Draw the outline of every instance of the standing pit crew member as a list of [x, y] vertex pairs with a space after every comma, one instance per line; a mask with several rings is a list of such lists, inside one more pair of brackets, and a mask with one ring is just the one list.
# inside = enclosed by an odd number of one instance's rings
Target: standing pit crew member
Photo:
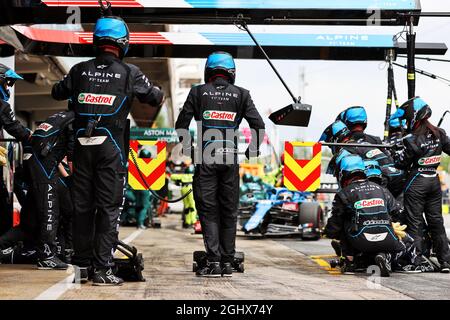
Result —
[[[30, 138], [31, 134], [30, 130], [24, 127], [19, 121], [14, 119], [14, 114], [8, 102], [11, 94], [9, 88], [13, 87], [17, 80], [21, 80], [24, 79], [6, 65], [0, 64], [0, 137], [2, 137], [1, 133], [3, 129], [9, 134], [19, 141], [26, 141]], [[9, 195], [4, 181], [3, 180], [3, 170], [1, 165], [0, 168], [0, 234], [8, 230], [12, 224], [12, 216], [13, 205], [12, 201], [8, 201]], [[5, 166], [7, 159], [6, 154], [2, 158]]]
[[23, 78], [17, 74], [10, 68], [0, 63], [0, 130], [4, 130], [3, 129], [15, 138], [20, 141], [24, 141], [28, 140], [31, 134], [30, 130], [24, 127], [19, 121], [14, 119], [14, 114], [8, 102], [10, 97], [10, 93], [9, 88], [13, 87], [17, 80], [23, 80]]
[[[246, 119], [253, 131], [251, 143], [246, 152], [247, 158], [258, 155], [264, 133], [265, 125], [254, 104], [248, 91], [235, 85], [235, 64], [232, 56], [224, 52], [214, 52], [207, 59], [205, 69], [205, 84], [192, 88], [176, 122], [176, 129], [183, 129], [186, 133], [193, 117], [201, 125], [202, 135], [198, 137], [199, 141], [197, 144], [203, 155], [201, 163], [196, 164], [193, 183], [194, 197], [202, 228], [207, 255], [207, 265], [197, 271], [197, 276], [213, 277], [232, 276], [232, 263], [234, 259], [238, 202], [239, 198], [239, 167], [236, 154], [231, 154], [231, 162], [229, 155], [207, 160], [211, 154], [220, 154], [220, 150], [236, 150], [238, 141], [236, 134], [242, 119]], [[180, 140], [186, 135], [182, 135], [179, 130]], [[226, 138], [230, 136], [235, 136], [230, 140]]]
[[113, 274], [113, 251], [118, 239], [119, 218], [122, 208], [126, 177], [126, 162], [128, 151], [124, 149], [125, 129], [129, 112], [134, 98], [153, 107], [160, 107], [164, 99], [164, 93], [151, 83], [145, 75], [135, 66], [122, 61], [129, 47], [129, 33], [127, 25], [120, 17], [104, 16], [96, 22], [93, 41], [97, 57], [91, 60], [77, 64], [72, 68], [67, 76], [53, 87], [52, 96], [57, 100], [71, 99], [75, 115], [74, 128], [76, 136], [73, 164], [73, 198], [74, 202], [73, 233], [74, 254], [72, 262], [80, 268], [80, 282], [87, 282], [93, 266], [93, 285], [121, 285], [124, 281]]
[[442, 214], [442, 193], [437, 169], [441, 163], [442, 151], [450, 155], [450, 140], [445, 131], [432, 125], [429, 121], [432, 111], [428, 104], [419, 97], [415, 97], [404, 103], [391, 118], [406, 119], [407, 130], [410, 134], [404, 138], [404, 151], [396, 162], [398, 167], [408, 172], [407, 182], [404, 197], [404, 204], [407, 217], [408, 231], [414, 239], [419, 257], [423, 252], [422, 244], [424, 227], [424, 215], [432, 239], [435, 252], [443, 273], [450, 273], [450, 251]]

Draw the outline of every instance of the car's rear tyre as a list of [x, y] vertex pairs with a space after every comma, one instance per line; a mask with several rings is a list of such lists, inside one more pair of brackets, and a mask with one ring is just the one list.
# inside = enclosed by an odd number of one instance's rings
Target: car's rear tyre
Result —
[[321, 236], [320, 232], [322, 226], [323, 216], [323, 211], [319, 203], [315, 202], [304, 202], [300, 204], [299, 223], [301, 225], [308, 224], [312, 224], [312, 228], [320, 230], [318, 231], [314, 231], [311, 235], [306, 235], [302, 236], [302, 239], [307, 240], [319, 240]]

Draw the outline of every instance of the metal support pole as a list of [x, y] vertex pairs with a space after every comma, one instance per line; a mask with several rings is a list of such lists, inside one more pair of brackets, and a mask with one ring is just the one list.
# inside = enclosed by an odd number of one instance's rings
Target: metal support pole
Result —
[[[295, 103], [299, 103], [301, 99], [297, 99], [288, 86], [274, 65], [264, 49], [259, 43], [252, 33], [249, 29], [247, 23], [244, 21], [238, 21], [238, 22], [242, 27], [249, 35], [253, 41], [262, 53], [269, 64], [290, 95]], [[242, 16], [238, 16], [239, 19]]]
[[409, 29], [407, 35], [407, 55], [408, 53], [407, 62], [407, 67], [408, 67], [407, 71], [408, 93], [408, 99], [415, 97], [416, 76], [415, 65], [415, 45], [416, 35], [414, 32], [414, 17], [411, 15], [409, 23]]
[[394, 148], [394, 145], [390, 144], [375, 144], [355, 143], [336, 143], [320, 142], [322, 146], [327, 146], [346, 147], [360, 147], [379, 148]]
[[393, 89], [394, 84], [393, 83], [393, 67], [392, 62], [394, 57], [394, 53], [392, 49], [390, 49], [387, 53], [388, 70], [387, 75], [388, 73], [388, 89], [386, 107], [386, 112], [384, 125], [385, 127], [384, 134], [384, 138], [387, 139], [389, 130], [389, 121], [391, 114], [392, 107], [393, 101], [392, 99], [394, 90]]

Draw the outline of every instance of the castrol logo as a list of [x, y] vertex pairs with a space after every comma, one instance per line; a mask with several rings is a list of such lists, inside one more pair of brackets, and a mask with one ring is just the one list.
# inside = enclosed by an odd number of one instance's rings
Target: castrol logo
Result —
[[206, 120], [211, 120], [230, 121], [234, 121], [236, 116], [236, 113], [234, 112], [218, 111], [205, 111], [203, 114], [203, 118]]
[[41, 123], [36, 129], [37, 130], [41, 130], [45, 132], [46, 132], [53, 128], [53, 126], [49, 124], [44, 122], [45, 123]]
[[361, 209], [373, 207], [384, 206], [384, 200], [379, 198], [373, 198], [375, 199], [370, 199], [357, 201], [354, 205], [355, 208], [357, 209]]
[[426, 157], [419, 159], [418, 164], [424, 166], [440, 164], [441, 160], [441, 156], [440, 155], [438, 156]]
[[112, 106], [116, 98], [116, 96], [110, 95], [97, 94], [85, 93], [80, 93], [78, 97], [78, 103], [83, 104], [105, 105], [107, 105]]
[[366, 157], [369, 158], [369, 159], [374, 157], [383, 153], [381, 150], [377, 149], [372, 149], [374, 150], [371, 150], [366, 153]]

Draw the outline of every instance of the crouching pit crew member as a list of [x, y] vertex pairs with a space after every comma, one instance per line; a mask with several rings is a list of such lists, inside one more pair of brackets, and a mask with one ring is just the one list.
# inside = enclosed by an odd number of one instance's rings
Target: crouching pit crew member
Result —
[[37, 232], [37, 241], [36, 245], [38, 258], [37, 265], [39, 269], [67, 269], [68, 265], [59, 259], [56, 254], [56, 241], [60, 211], [59, 195], [58, 194], [61, 175], [59, 167], [66, 154], [71, 161], [73, 149], [73, 136], [72, 123], [74, 119], [74, 114], [71, 110], [57, 113], [51, 116], [38, 126], [33, 134], [31, 144], [25, 145], [24, 150], [24, 165], [26, 169], [26, 173], [29, 178], [29, 190], [24, 210], [29, 218], [33, 213], [31, 212], [36, 210]]
[[8, 254], [0, 256], [1, 263], [37, 263], [38, 269], [51, 270], [63, 270], [68, 268], [66, 263], [70, 261], [72, 202], [69, 186], [68, 168], [64, 169], [62, 161], [66, 154], [71, 160], [73, 147], [73, 131], [71, 125], [74, 119], [74, 114], [70, 111], [64, 111], [51, 116], [38, 126], [32, 137], [31, 143], [24, 144], [23, 176], [20, 183], [16, 187], [20, 189], [14, 191], [23, 194], [20, 198], [21, 209], [20, 214], [20, 224], [12, 228], [0, 237], [0, 249], [7, 249]]
[[[182, 129], [187, 130], [193, 117], [200, 122], [202, 133], [198, 138], [203, 157], [201, 163], [196, 165], [193, 184], [194, 195], [200, 219], [207, 256], [207, 265], [197, 271], [197, 276], [213, 277], [232, 276], [232, 263], [234, 259], [238, 202], [239, 198], [239, 166], [237, 162], [238, 158], [233, 150], [237, 150], [237, 137], [236, 133], [242, 120], [246, 119], [253, 131], [251, 144], [246, 152], [247, 158], [257, 156], [264, 132], [265, 125], [254, 104], [248, 91], [235, 85], [235, 64], [231, 55], [224, 52], [215, 52], [208, 57], [205, 68], [205, 84], [192, 88], [176, 122], [176, 129]], [[211, 159], [210, 154], [220, 154], [220, 150], [232, 149], [231, 160], [229, 154]], [[178, 130], [181, 141], [185, 137]], [[233, 140], [227, 140], [231, 131]], [[184, 140], [184, 150], [189, 147]]]
[[135, 66], [122, 61], [129, 48], [129, 30], [123, 19], [108, 14], [97, 21], [94, 32], [93, 42], [96, 52], [96, 58], [76, 65], [72, 68], [67, 76], [53, 87], [52, 94], [56, 100], [70, 99], [75, 113], [74, 130], [76, 135], [73, 164], [73, 197], [74, 205], [73, 228], [73, 237], [74, 255], [71, 261], [80, 268], [80, 283], [93, 279], [93, 285], [121, 285], [124, 281], [113, 273], [113, 252], [118, 241], [119, 221], [122, 208], [126, 177], [126, 161], [128, 152], [125, 148], [125, 135], [127, 119], [134, 97], [152, 107], [160, 107], [164, 99], [163, 92], [151, 83], [145, 75]]
[[[335, 196], [332, 209], [332, 215], [328, 221], [325, 232], [328, 238], [338, 240], [340, 244], [341, 255], [343, 259], [341, 269], [343, 273], [354, 273], [362, 263], [365, 267], [374, 263], [380, 268], [381, 276], [387, 277], [394, 268], [407, 272], [421, 272], [420, 266], [415, 266], [411, 262], [415, 260], [414, 249], [411, 245], [407, 246], [404, 242], [400, 240], [392, 223], [391, 214], [399, 208], [390, 192], [378, 184], [367, 180], [365, 166], [363, 160], [358, 156], [351, 155], [343, 158], [340, 162], [339, 182], [342, 189]], [[397, 232], [403, 236], [407, 236], [401, 233], [405, 229], [396, 224]]]

